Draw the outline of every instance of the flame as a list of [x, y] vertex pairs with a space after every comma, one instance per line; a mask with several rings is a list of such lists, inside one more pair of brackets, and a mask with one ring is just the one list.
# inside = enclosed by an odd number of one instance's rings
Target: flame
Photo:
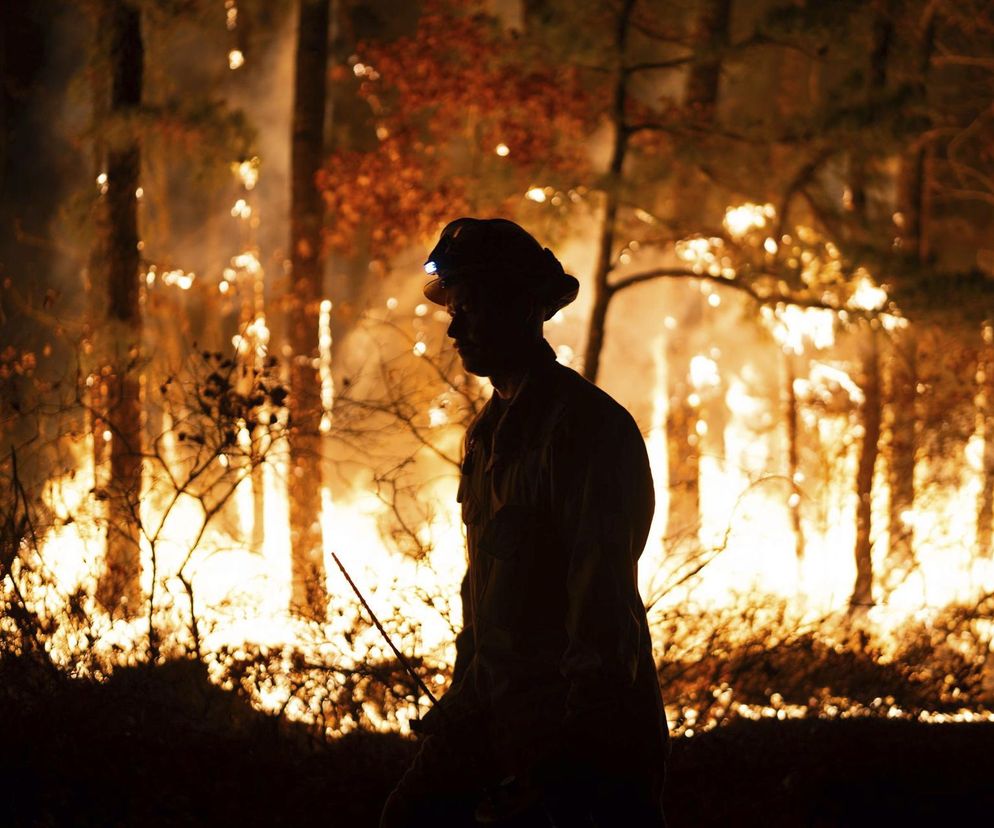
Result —
[[690, 364], [690, 376], [693, 387], [699, 390], [706, 387], [716, 387], [720, 385], [720, 375], [717, 362], [706, 355], [699, 354], [692, 357]]
[[864, 269], [860, 268], [857, 272], [856, 288], [850, 300], [850, 304], [856, 308], [869, 311], [881, 310], [886, 305], [888, 297], [886, 290], [875, 284], [870, 276]]
[[259, 358], [263, 358], [267, 355], [270, 332], [264, 316], [260, 314], [253, 319], [242, 332], [232, 337], [232, 343], [238, 353], [242, 355], [253, 353]]
[[257, 255], [254, 251], [247, 251], [237, 255], [232, 258], [232, 264], [236, 267], [244, 270], [252, 275], [256, 275], [261, 271], [262, 267]]
[[762, 205], [749, 202], [737, 206], [726, 208], [723, 223], [728, 232], [736, 239], [742, 238], [755, 229], [760, 229], [766, 226], [767, 221], [775, 216], [775, 208], [769, 203]]
[[[393, 657], [375, 629], [364, 623], [354, 597], [329, 559], [338, 554], [402, 648], [423, 657], [432, 682], [444, 686], [459, 614], [458, 591], [466, 560], [454, 473], [426, 465], [418, 471], [418, 500], [431, 506], [405, 527], [417, 554], [401, 554], [383, 528], [397, 518], [368, 468], [345, 494], [320, 491], [329, 620], [315, 628], [287, 612], [291, 591], [287, 445], [279, 439], [255, 474], [246, 463], [255, 438], [243, 421], [235, 444], [217, 455], [219, 469], [236, 480], [229, 525], [204, 524], [204, 505], [191, 495], [171, 499], [163, 477], [148, 476], [140, 503], [142, 588], [147, 597], [156, 586], [155, 624], [179, 646], [190, 646], [190, 625], [196, 617], [205, 651], [298, 647], [318, 658], [331, 654], [343, 669]], [[818, 481], [782, 469], [783, 424], [761, 388], [771, 350], [745, 350], [731, 370], [716, 349], [692, 355], [688, 401], [699, 445], [719, 443], [722, 451], [700, 451], [701, 524], [689, 538], [673, 538], [666, 527], [669, 494], [667, 428], [673, 379], [667, 375], [664, 340], [678, 328], [677, 318], [666, 316], [652, 344], [651, 406], [646, 442], [658, 502], [647, 547], [639, 566], [640, 587], [654, 622], [676, 608], [732, 608], [748, 590], [789, 600], [799, 624], [844, 614], [855, 574], [852, 481], [857, 463], [858, 426], [854, 413], [866, 399], [844, 360], [811, 359], [790, 387], [802, 406], [800, 418], [812, 441], [839, 449], [834, 473]], [[51, 617], [67, 617], [68, 596], [84, 587], [84, 608], [95, 621], [96, 636], [86, 646], [68, 622], [59, 627], [51, 645], [54, 658], [83, 670], [95, 668], [73, 662], [83, 650], [103, 668], [147, 645], [148, 619], [111, 621], [95, 604], [90, 586], [100, 565], [105, 506], [91, 496], [97, 485], [92, 435], [74, 443], [75, 470], [48, 482], [43, 499], [56, 518], [39, 555], [51, 577], [32, 580], [32, 595]], [[994, 561], [975, 559], [969, 530], [991, 437], [980, 426], [967, 445], [964, 480], [899, 516], [916, 530], [918, 566], [867, 615], [876, 630], [893, 631], [910, 618], [926, 619], [943, 605], [994, 589]], [[758, 255], [791, 257], [809, 287], [832, 279], [843, 267], [838, 249], [802, 227], [777, 239], [767, 235], [773, 207], [751, 203], [727, 208], [723, 223], [730, 237], [755, 241]], [[250, 293], [244, 327], [232, 340], [239, 358], [250, 364], [268, 356], [271, 334], [261, 302], [263, 267], [252, 240], [221, 274], [218, 291]], [[793, 355], [827, 351], [837, 345], [838, 314], [829, 310], [781, 304], [761, 309], [761, 317], [782, 352]], [[886, 698], [869, 705], [789, 705], [774, 693], [766, 705], [742, 704], [728, 688], [717, 688], [716, 708], [749, 718], [842, 717], [875, 711], [898, 717], [907, 713]], [[294, 695], [294, 662], [286, 655], [279, 674], [253, 691], [260, 707], [316, 722], [322, 712]], [[700, 274], [735, 278], [728, 239], [700, 236], [678, 241], [675, 254]], [[321, 301], [318, 328], [323, 433], [332, 431], [335, 390], [332, 374], [331, 299]], [[423, 423], [450, 455], [459, 456], [453, 388], [425, 400]], [[888, 292], [863, 270], [847, 303], [851, 311], [879, 311], [888, 306]], [[417, 331], [407, 353], [419, 358], [435, 354], [427, 303], [412, 308]], [[689, 737], [712, 727], [719, 718], [691, 708], [670, 709], [676, 729]], [[406, 729], [424, 698], [399, 703], [392, 720], [370, 705], [364, 712], [378, 727]], [[576, 358], [565, 313], [558, 311], [549, 329], [559, 362], [570, 364]], [[144, 279], [189, 290], [196, 274], [148, 266]], [[887, 527], [887, 481], [878, 474], [873, 505], [875, 526]], [[232, 165], [246, 193], [257, 185], [259, 158]], [[967, 711], [920, 714], [922, 721], [968, 721], [988, 714]], [[798, 559], [790, 511], [802, 508], [806, 552]], [[702, 280], [693, 280], [713, 310], [728, 313], [718, 293]], [[168, 424], [163, 442], [169, 463], [178, 457], [174, 424]], [[883, 572], [887, 530], [878, 530], [874, 567]], [[253, 209], [244, 195], [231, 208], [232, 217], [249, 219]], [[539, 204], [560, 194], [535, 185], [525, 196]], [[907, 323], [896, 312], [879, 316], [886, 331]], [[384, 300], [388, 318], [396, 318], [402, 302], [393, 295]], [[727, 420], [711, 417], [707, 406], [723, 401]], [[640, 247], [633, 240], [620, 253], [629, 259]], [[921, 463], [923, 478], [943, 458]], [[445, 599], [445, 607], [424, 599], [424, 591]], [[356, 76], [371, 77], [369, 66], [355, 64]], [[815, 486], [822, 516], [811, 515]], [[212, 665], [217, 681], [229, 681], [220, 665]], [[657, 640], [681, 634], [656, 627]], [[466, 383], [488, 391], [487, 379]], [[639, 220], [652, 225], [651, 213], [638, 213]], [[700, 577], [684, 576], [700, 563]], [[259, 548], [244, 539], [262, 535]]]
[[[708, 560], [704, 577], [673, 587], [684, 557], [667, 536], [667, 384], [664, 347], [653, 347], [655, 366], [653, 403], [646, 443], [659, 500], [648, 546], [640, 564], [640, 588], [653, 605], [653, 617], [677, 607], [728, 607], [745, 590], [756, 589], [794, 601], [800, 624], [845, 610], [855, 571], [847, 550], [853, 546], [851, 476], [855, 466], [855, 451], [845, 453], [846, 471], [825, 485], [830, 518], [821, 529], [808, 522], [804, 559], [796, 558], [789, 509], [801, 496], [765, 474], [776, 463], [769, 442], [757, 440], [754, 428], [763, 426], [767, 402], [755, 392], [748, 360], [741, 371], [723, 379], [716, 355], [699, 353], [691, 361], [691, 380], [700, 393], [722, 393], [731, 416], [722, 428], [725, 456], [701, 455], [702, 523], [697, 537]], [[386, 645], [367, 624], [354, 634], [361, 612], [329, 559], [326, 563], [330, 618], [317, 635], [287, 612], [290, 584], [286, 445], [279, 445], [256, 476], [243, 470], [233, 498], [238, 531], [211, 526], [198, 544], [204, 509], [193, 497], [181, 497], [167, 508], [153, 479], [141, 501], [143, 590], [150, 594], [153, 554], [160, 601], [156, 622], [181, 640], [190, 620], [181, 575], [197, 597], [197, 616], [206, 650], [244, 652], [248, 645], [277, 649], [292, 641], [303, 647], [331, 647], [342, 667], [391, 657]], [[453, 475], [427, 476], [419, 496], [433, 504], [432, 513], [412, 529], [426, 556], [401, 556], [384, 541], [382, 528], [391, 511], [372, 486], [335, 499], [324, 489], [321, 515], [326, 559], [335, 551], [403, 647], [413, 643], [403, 625], [417, 629], [416, 651], [438, 665], [451, 663], [458, 588], [466, 559]], [[894, 629], [910, 617], [923, 617], [952, 600], [969, 598], [976, 589], [994, 590], [994, 562], [974, 559], [959, 516], [971, 512], [980, 483], [984, 436], [977, 434], [968, 447], [971, 477], [943, 501], [904, 514], [919, 536], [919, 568], [868, 614], [880, 630]], [[43, 544], [42, 557], [53, 576], [53, 588], [36, 587], [42, 602], [55, 617], [69, 595], [92, 576], [100, 561], [99, 502], [93, 502], [92, 443], [87, 438], [79, 443], [75, 474], [51, 480], [44, 499], [58, 520]], [[794, 383], [798, 398], [813, 399], [845, 393], [858, 406], [862, 391], [841, 366], [817, 363]], [[147, 619], [131, 622], [102, 620], [90, 655], [112, 661], [118, 651], [135, 652], [147, 637]], [[720, 708], [748, 718], [863, 715], [859, 704], [816, 708], [773, 700], [766, 706], [730, 701]], [[807, 424], [825, 445], [844, 445], [853, 427], [847, 415], [825, 415]], [[281, 710], [293, 696], [291, 662], [283, 674], [257, 692], [256, 703], [268, 710]], [[677, 731], [689, 736], [714, 726], [716, 714], [701, 718], [693, 708], [670, 710]], [[256, 486], [264, 487], [264, 547], [254, 550], [234, 539], [253, 536], [253, 503]], [[421, 699], [401, 704], [394, 720], [382, 719], [372, 707], [366, 714], [381, 727], [406, 729]], [[448, 397], [442, 394], [427, 409], [428, 425], [435, 430], [449, 427]], [[53, 653], [68, 664], [79, 643], [67, 626], [53, 645]], [[964, 711], [926, 714], [922, 721], [958, 721], [987, 714]], [[420, 589], [453, 599], [447, 613], [423, 601]], [[269, 339], [261, 316], [245, 331], [244, 342]], [[286, 709], [299, 718], [312, 721], [318, 713], [299, 701]], [[240, 468], [240, 461], [223, 453], [220, 463], [229, 473]], [[873, 507], [884, 526], [885, 485]], [[905, 716], [907, 712], [881, 701], [883, 715]], [[714, 429], [702, 412], [697, 427], [702, 435]], [[244, 451], [253, 438], [242, 428], [238, 442]], [[326, 325], [332, 306], [324, 300], [321, 324]], [[101, 610], [88, 598], [87, 609], [99, 620]], [[803, 487], [809, 483], [800, 474], [793, 482]], [[431, 681], [445, 682], [442, 672]]]
[[332, 371], [332, 346], [331, 319], [332, 301], [325, 299], [320, 304], [318, 330], [322, 415], [320, 426], [320, 431], [325, 434], [331, 430], [331, 419], [334, 402], [334, 381]]
[[180, 269], [163, 272], [162, 277], [163, 283], [170, 286], [174, 285], [183, 290], [189, 290], [192, 286], [196, 277], [194, 273], [190, 272], [186, 272]]
[[244, 219], [248, 219], [252, 213], [252, 208], [247, 204], [246, 200], [240, 198], [235, 203], [231, 210], [232, 217], [236, 217]]
[[254, 189], [258, 181], [261, 162], [258, 156], [253, 157], [236, 163], [232, 165], [232, 169], [242, 184], [246, 191], [250, 191]]
[[836, 317], [832, 310], [817, 308], [803, 308], [793, 305], [781, 305], [774, 307], [764, 306], [760, 309], [761, 317], [768, 326], [778, 344], [787, 352], [798, 355], [803, 354], [807, 345], [818, 350], [828, 349], [835, 344]]

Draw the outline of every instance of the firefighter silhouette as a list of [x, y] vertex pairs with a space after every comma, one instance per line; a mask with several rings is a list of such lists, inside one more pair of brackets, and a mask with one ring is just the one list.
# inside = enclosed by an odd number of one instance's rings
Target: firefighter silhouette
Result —
[[525, 230], [509, 220], [460, 218], [445, 227], [424, 268], [434, 278], [424, 287], [426, 298], [449, 309], [449, 334], [467, 371], [490, 379], [496, 391], [466, 432], [459, 496], [467, 535], [468, 567], [462, 586], [463, 618], [452, 685], [421, 723], [421, 750], [385, 804], [380, 828], [423, 825], [661, 826], [663, 822], [660, 800], [668, 738], [645, 611], [637, 587], [637, 563], [647, 537], [654, 508], [653, 488], [644, 440], [629, 412], [604, 392], [558, 362], [543, 334], [543, 323], [577, 296], [578, 282]]

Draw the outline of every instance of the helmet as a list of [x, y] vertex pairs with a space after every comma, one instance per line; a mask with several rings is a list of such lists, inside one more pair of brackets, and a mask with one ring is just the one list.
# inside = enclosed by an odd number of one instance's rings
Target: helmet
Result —
[[576, 298], [580, 284], [575, 277], [566, 274], [556, 256], [516, 223], [502, 218], [481, 219], [464, 217], [452, 221], [443, 229], [438, 242], [429, 255], [424, 267], [426, 273], [435, 277], [424, 287], [424, 295], [435, 304], [445, 304], [448, 289], [456, 282], [466, 280], [530, 295], [541, 303], [547, 319]]

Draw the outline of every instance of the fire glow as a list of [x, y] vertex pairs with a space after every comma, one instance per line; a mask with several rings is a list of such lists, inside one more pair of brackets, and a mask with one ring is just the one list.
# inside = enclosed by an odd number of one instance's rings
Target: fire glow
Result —
[[[690, 358], [691, 404], [697, 413], [690, 440], [720, 439], [725, 455], [700, 457], [701, 525], [679, 537], [668, 527], [667, 428], [670, 395], [663, 355], [666, 336], [679, 335], [674, 324], [663, 324], [649, 350], [658, 356], [646, 440], [657, 491], [656, 523], [640, 565], [640, 585], [659, 639], [684, 634], [687, 654], [698, 651], [692, 632], [666, 622], [673, 612], [726, 610], [743, 602], [786, 601], [796, 626], [817, 628], [824, 639], [842, 644], [848, 634], [847, 605], [855, 575], [852, 483], [858, 442], [854, 414], [865, 399], [843, 363], [822, 358], [838, 346], [834, 312], [782, 304], [761, 311], [776, 348], [760, 349], [729, 378], [723, 375], [719, 348]], [[219, 453], [220, 479], [234, 479], [232, 502], [238, 526], [221, 532], [198, 499], [147, 474], [140, 503], [142, 592], [150, 606], [134, 620], [110, 620], [94, 601], [92, 585], [101, 564], [100, 543], [106, 512], [90, 495], [96, 485], [89, 439], [76, 444], [77, 466], [46, 486], [45, 503], [57, 520], [39, 547], [41, 568], [23, 575], [23, 588], [38, 613], [59, 623], [50, 643], [53, 658], [70, 670], [104, 672], [142, 652], [154, 624], [163, 651], [194, 648], [201, 653], [309, 653], [318, 661], [331, 656], [340, 671], [390, 659], [388, 648], [362, 613], [334, 566], [325, 565], [329, 620], [316, 626], [289, 612], [290, 581], [287, 440], [277, 435], [256, 471], [244, 459], [260, 451], [255, 433], [242, 424], [234, 451]], [[419, 525], [406, 527], [426, 554], [416, 558], [399, 552], [383, 533], [396, 516], [375, 486], [356, 484], [345, 498], [321, 491], [324, 556], [338, 555], [370, 598], [388, 614], [387, 628], [404, 649], [417, 654], [430, 682], [443, 685], [453, 658], [453, 631], [459, 623], [458, 590], [464, 564], [464, 541], [455, 496], [456, 473], [430, 457], [421, 459], [418, 497], [430, 506]], [[994, 561], [972, 554], [973, 540], [963, 530], [982, 486], [981, 458], [989, 437], [977, 432], [970, 442], [968, 474], [940, 497], [901, 516], [915, 530], [917, 565], [868, 612], [861, 623], [884, 641], [910, 619], [925, 620], [944, 606], [994, 590]], [[821, 520], [803, 519], [804, 551], [799, 556], [792, 511], [812, 512], [806, 477], [799, 469], [786, 487], [775, 447], [784, 426], [748, 380], [777, 349], [790, 358], [811, 357], [807, 373], [792, 380], [805, 427], [825, 445], [845, 446], [836, 471], [820, 483]], [[720, 687], [708, 712], [673, 707], [669, 716], [675, 731], [691, 736], [730, 716], [785, 719], [806, 716], [910, 715], [893, 702], [790, 705], [774, 694], [768, 706], [744, 703]], [[272, 341], [257, 288], [264, 269], [252, 249], [234, 256], [222, 283], [245, 295], [256, 310], [233, 342], [240, 360], [260, 366]], [[321, 703], [314, 707], [295, 688], [296, 661], [287, 654], [281, 672], [253, 688], [252, 697], [262, 708], [310, 721], [324, 721]], [[423, 453], [457, 452], [461, 430], [450, 414], [451, 386], [427, 407]], [[318, 324], [324, 436], [334, 431], [329, 299], [321, 302]], [[444, 324], [435, 324], [420, 301], [408, 309], [415, 336], [407, 354], [432, 360], [444, 352]], [[363, 713], [374, 727], [404, 729], [429, 700], [408, 696], [391, 706], [392, 715], [366, 703]], [[677, 256], [710, 272], [715, 265], [724, 279], [720, 239], [691, 239], [676, 248]], [[769, 208], [746, 205], [727, 212], [739, 234], [764, 230]], [[852, 300], [853, 307], [880, 311], [888, 297], [865, 273]], [[93, 626], [84, 640], [73, 630], [66, 601], [81, 594]], [[177, 423], [163, 433], [163, 467], [182, 466]], [[873, 506], [876, 526], [887, 526], [887, 477], [879, 476]], [[914, 713], [924, 721], [973, 720], [991, 716], [983, 711]], [[719, 395], [730, 416], [716, 435], [704, 404]], [[549, 332], [561, 360], [574, 359], [561, 319]], [[179, 269], [162, 274], [163, 282], [190, 289], [194, 276]], [[851, 407], [829, 417], [813, 411], [843, 395]], [[875, 571], [885, 572], [886, 537], [878, 538]], [[218, 682], [232, 685], [221, 661], [208, 659]], [[336, 718], [328, 732], [341, 733], [356, 724]], [[403, 314], [398, 299], [387, 300], [387, 315]], [[259, 421], [278, 425], [282, 415], [271, 409]], [[766, 417], [766, 437], [756, 440], [755, 423]], [[261, 538], [261, 544], [232, 543], [232, 538]]]
[[[693, 405], [718, 389], [732, 416], [724, 427], [725, 458], [701, 457], [702, 525], [689, 537], [675, 539], [667, 533], [667, 389], [664, 363], [657, 364], [651, 421], [646, 438], [657, 491], [656, 523], [640, 565], [641, 587], [657, 621], [676, 608], [726, 608], [760, 595], [788, 600], [798, 626], [837, 619], [822, 631], [829, 640], [841, 632], [855, 573], [852, 560], [854, 441], [842, 459], [842, 472], [827, 482], [822, 497], [830, 513], [822, 529], [806, 519], [804, 555], [797, 557], [790, 512], [806, 495], [803, 474], [794, 491], [769, 471], [771, 444], [755, 439], [748, 426], [767, 406], [738, 376], [723, 386], [716, 352], [692, 358]], [[172, 499], [149, 476], [142, 499], [142, 591], [149, 597], [154, 576], [160, 602], [151, 610], [156, 625], [175, 646], [189, 646], [191, 624], [199, 628], [201, 651], [244, 653], [248, 644], [273, 653], [287, 646], [334, 656], [342, 670], [391, 657], [384, 643], [367, 623], [334, 566], [326, 566], [330, 621], [316, 628], [289, 614], [289, 538], [285, 444], [281, 441], [270, 451], [260, 473], [240, 472], [233, 499], [242, 537], [252, 537], [254, 487], [263, 487], [265, 537], [261, 548], [231, 547], [231, 537], [209, 524], [197, 499], [181, 494]], [[393, 551], [382, 533], [391, 516], [389, 507], [372, 487], [335, 500], [326, 489], [322, 495], [325, 557], [336, 552], [374, 603], [390, 613], [389, 630], [404, 647], [435, 667], [428, 680], [443, 684], [452, 658], [453, 625], [458, 625], [458, 587], [464, 565], [463, 538], [455, 498], [455, 473], [436, 467], [422, 479], [420, 496], [431, 504], [431, 518], [412, 530], [430, 553], [421, 560]], [[983, 435], [975, 435], [970, 447], [974, 461], [961, 486], [904, 517], [916, 528], [918, 567], [871, 610], [865, 623], [885, 637], [911, 618], [925, 619], [943, 606], [994, 589], [994, 562], [972, 555], [962, 527], [974, 507], [981, 481], [976, 456], [983, 451]], [[78, 464], [70, 475], [50, 481], [44, 497], [58, 524], [41, 543], [40, 556], [51, 579], [28, 579], [30, 599], [54, 619], [67, 617], [66, 597], [86, 591], [100, 562], [101, 508], [90, 496], [94, 479], [91, 448], [85, 440], [77, 446]], [[141, 649], [148, 635], [148, 618], [110, 621], [89, 597], [86, 606], [100, 633], [83, 645], [66, 622], [51, 642], [52, 656], [71, 669], [107, 669]], [[821, 354], [835, 344], [822, 311], [785, 309], [766, 316], [778, 347], [795, 356], [809, 348]], [[806, 706], [776, 702], [757, 707], [720, 694], [708, 720], [691, 711], [670, 710], [678, 730], [692, 736], [730, 712], [745, 717], [831, 716], [832, 706], [812, 712]], [[794, 380], [799, 397], [847, 394], [859, 405], [859, 388], [842, 367], [814, 364], [807, 377]], [[258, 705], [312, 721], [317, 714], [294, 693], [291, 662], [284, 676], [255, 694]], [[844, 444], [853, 428], [850, 414], [807, 419], [805, 425], [827, 443]], [[261, 316], [251, 321], [235, 343], [243, 358], [264, 358], [270, 335]], [[460, 436], [441, 399], [428, 410], [426, 428], [453, 452]], [[392, 718], [367, 710], [375, 726], [404, 729], [425, 698], [399, 703]], [[708, 560], [698, 578], [684, 579], [687, 547]], [[413, 353], [421, 357], [442, 345], [440, 329], [415, 341]], [[881, 483], [873, 506], [879, 525], [886, 525], [886, 483]], [[930, 721], [984, 717], [985, 713], [925, 713], [919, 715]], [[880, 711], [836, 704], [835, 716], [859, 716]], [[320, 340], [329, 347], [328, 304], [322, 304]], [[323, 369], [327, 409], [333, 404], [329, 370]], [[247, 253], [236, 265], [253, 274], [256, 259]], [[424, 595], [444, 596], [448, 607], [443, 612]], [[710, 428], [702, 414], [695, 433], [702, 439]], [[238, 442], [246, 452], [253, 437], [243, 429]], [[411, 320], [424, 319], [420, 306], [411, 308]], [[225, 453], [220, 462], [228, 473], [233, 462]], [[673, 635], [673, 630], [660, 625], [655, 636]], [[886, 715], [907, 715], [892, 704]], [[88, 657], [73, 663], [82, 648]], [[217, 666], [218, 681], [229, 681]]]

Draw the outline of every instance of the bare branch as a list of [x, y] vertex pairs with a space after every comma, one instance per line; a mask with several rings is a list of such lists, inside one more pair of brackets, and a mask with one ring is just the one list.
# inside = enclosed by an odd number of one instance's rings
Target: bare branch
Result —
[[791, 203], [796, 195], [813, 179], [824, 163], [828, 161], [838, 150], [838, 146], [828, 146], [823, 148], [803, 165], [789, 183], [783, 194], [777, 215], [778, 219], [776, 238], [782, 236], [789, 214]]
[[[696, 279], [729, 288], [745, 294], [759, 304], [767, 305], [780, 303], [805, 308], [821, 309], [836, 312], [844, 311], [854, 318], [874, 318], [876, 314], [834, 304], [810, 296], [779, 292], [765, 294], [748, 281], [703, 273], [697, 273], [692, 268], [678, 267], [663, 267], [651, 269], [623, 277], [610, 285], [610, 291], [615, 292], [643, 283], [662, 278], [679, 278]], [[760, 275], [776, 279], [782, 278], [774, 273], [760, 273]]]
[[675, 267], [671, 268], [661, 267], [629, 275], [618, 279], [609, 285], [609, 291], [615, 293], [637, 284], [661, 278], [696, 278], [701, 275], [689, 268], [683, 267]]
[[970, 66], [988, 69], [994, 71], [994, 57], [979, 57], [963, 55], [936, 55], [931, 60], [932, 64], [938, 66], [946, 66], [950, 65], [963, 66]]

